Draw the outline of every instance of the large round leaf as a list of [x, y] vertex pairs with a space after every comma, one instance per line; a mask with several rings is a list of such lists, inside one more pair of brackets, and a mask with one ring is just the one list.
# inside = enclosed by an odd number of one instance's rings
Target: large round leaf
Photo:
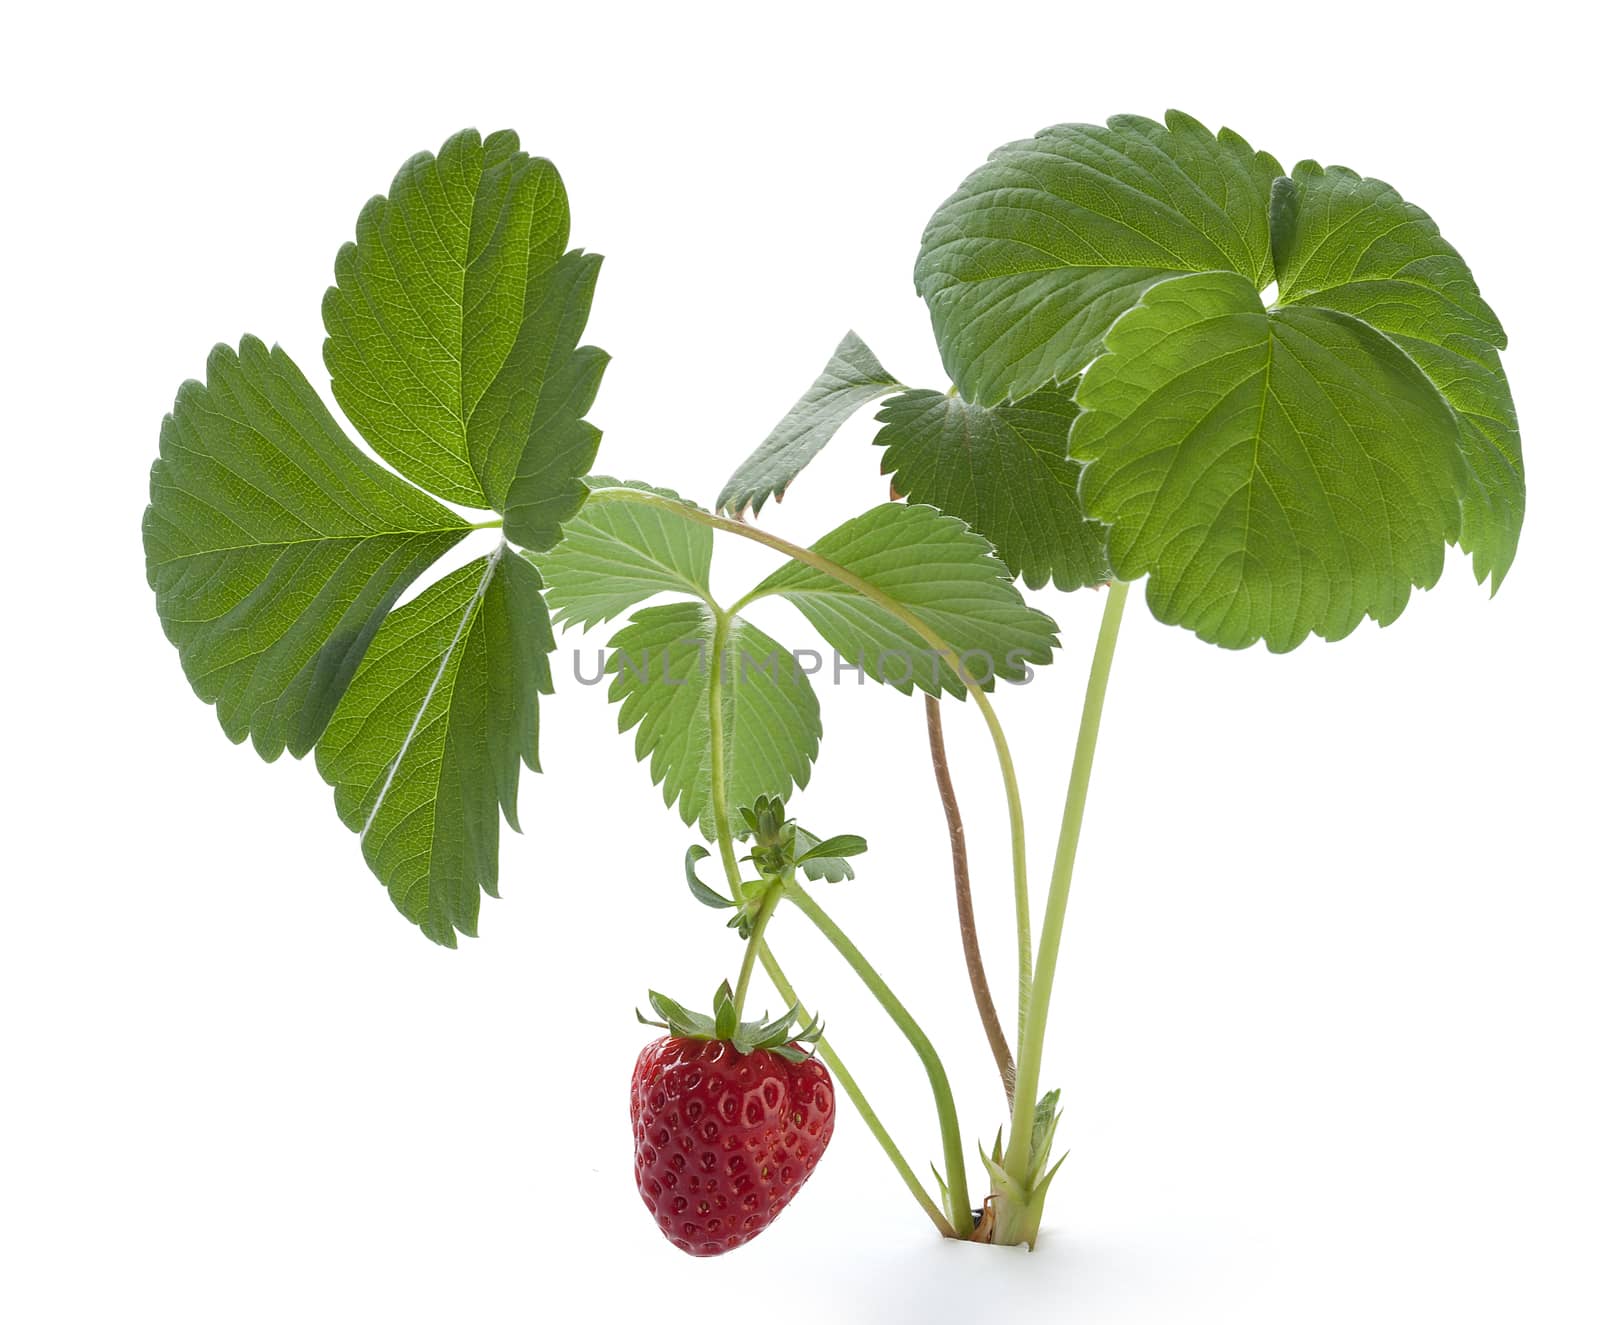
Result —
[[1261, 289], [1273, 279], [1267, 214], [1273, 179], [1283, 173], [1275, 160], [1227, 129], [1215, 136], [1189, 116], [1169, 111], [1164, 124], [1132, 114], [1114, 117], [1105, 125], [1061, 124], [999, 149], [938, 209], [926, 228], [916, 268], [916, 288], [928, 303], [946, 369], [965, 400], [989, 406], [1074, 377], [1097, 352], [1107, 328], [1153, 284], [1176, 274], [1216, 270], [1239, 271]]
[[[1506, 337], [1461, 258], [1429, 216], [1382, 181], [1304, 161], [1289, 175], [1226, 128], [1215, 135], [1174, 111], [1163, 123], [1123, 115], [1103, 126], [1062, 125], [1000, 149], [933, 216], [916, 270], [946, 365], [965, 398], [983, 405], [1025, 404], [1082, 374], [1066, 460], [1086, 465], [1080, 493], [1085, 515], [1108, 525], [1112, 571], [1123, 578], [1149, 573], [1152, 609], [1222, 644], [1291, 648], [1311, 632], [1337, 638], [1368, 614], [1383, 623], [1401, 611], [1412, 587], [1435, 581], [1446, 540], [1473, 554], [1476, 576], [1498, 587], [1514, 557], [1524, 511], [1524, 477], [1516, 415], [1499, 356]], [[1278, 298], [1269, 311], [1259, 297], [1275, 280]]]
[[1162, 282], [1116, 325], [1078, 393], [1084, 410], [1073, 430], [1070, 449], [1087, 464], [1081, 490], [1087, 514], [1110, 525], [1111, 566], [1122, 579], [1150, 575], [1148, 597], [1154, 615], [1228, 647], [1244, 647], [1262, 638], [1277, 651], [1294, 648], [1312, 631], [1332, 640], [1350, 633], [1366, 614], [1385, 624], [1402, 611], [1412, 586], [1429, 587], [1441, 573], [1444, 542], [1459, 536], [1461, 488], [1468, 483], [1453, 413], [1414, 363], [1372, 327], [1346, 314], [1311, 308], [1264, 309], [1250, 281], [1231, 273], [1208, 273]]

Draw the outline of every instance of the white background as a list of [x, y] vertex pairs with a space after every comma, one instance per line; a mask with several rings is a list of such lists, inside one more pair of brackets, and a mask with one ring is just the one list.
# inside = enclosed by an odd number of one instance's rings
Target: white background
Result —
[[[1028, 1319], [1086, 1322], [1595, 1321], [1596, 1313], [1594, 738], [1593, 138], [1586, 42], [1534, 3], [1482, 15], [1442, 5], [736, 7], [449, 5], [346, 12], [331, 4], [30, 10], [6, 20], [4, 192], [6, 851], [0, 989], [0, 1315], [13, 1322], [694, 1319], [726, 1294], [773, 1322]], [[1458, 556], [1394, 627], [1280, 656], [1223, 653], [1153, 621], [1134, 597], [1113, 679], [1059, 984], [1045, 1079], [1064, 1088], [1066, 1162], [1037, 1254], [940, 1244], [852, 1114], [810, 1187], [762, 1240], [719, 1262], [691, 1262], [659, 1238], [632, 1188], [625, 1098], [647, 986], [701, 1003], [737, 962], [736, 942], [681, 886], [686, 833], [634, 762], [600, 690], [568, 684], [545, 711], [545, 775], [524, 780], [524, 838], [504, 835], [501, 901], [484, 901], [481, 938], [451, 954], [420, 939], [372, 880], [313, 768], [231, 747], [184, 682], [145, 588], [138, 526], [161, 416], [216, 340], [277, 339], [322, 390], [320, 297], [359, 208], [407, 156], [465, 125], [516, 128], [568, 181], [575, 242], [608, 255], [589, 335], [615, 356], [594, 415], [607, 432], [600, 467], [708, 500], [853, 326], [902, 379], [944, 385], [910, 269], [925, 218], [992, 147], [1054, 122], [1176, 105], [1288, 162], [1309, 155], [1388, 179], [1438, 219], [1508, 327], [1532, 493], [1520, 559], [1493, 603]], [[825, 899], [937, 1038], [958, 1088], [970, 1153], [1001, 1121], [1001, 1100], [959, 965], [948, 864], [915, 701], [854, 685], [822, 693], [827, 733], [804, 819], [873, 840], [858, 880]], [[918, 1167], [938, 1154], [931, 1105], [916, 1062], [838, 962], [786, 911], [772, 941]], [[1098, 600], [1041, 593], [1064, 638], [1060, 665], [1000, 699], [1023, 772], [1039, 906]], [[995, 988], [1013, 982], [1002, 800], [976, 715], [948, 711]], [[864, 415], [763, 520], [804, 541], [884, 496]], [[718, 585], [737, 592], [771, 561], [746, 545], [718, 549]], [[781, 605], [759, 619], [791, 645], [815, 642]]]

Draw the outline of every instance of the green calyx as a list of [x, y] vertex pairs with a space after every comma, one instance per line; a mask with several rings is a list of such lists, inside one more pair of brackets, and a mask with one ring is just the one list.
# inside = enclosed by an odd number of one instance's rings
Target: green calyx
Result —
[[688, 1009], [676, 1001], [655, 991], [649, 991], [649, 1001], [659, 1020], [636, 1015], [641, 1024], [659, 1027], [675, 1037], [729, 1042], [742, 1056], [764, 1048], [792, 1063], [803, 1062], [812, 1055], [796, 1045], [814, 1044], [822, 1034], [822, 1024], [814, 1017], [802, 1025], [800, 1006], [795, 1004], [779, 1017], [765, 1020], [739, 1021], [732, 988], [725, 980], [713, 996], [713, 1014], [709, 1016]]
[[754, 865], [758, 878], [740, 882], [736, 896], [730, 897], [702, 881], [696, 873], [697, 865], [711, 854], [699, 843], [689, 846], [684, 861], [685, 880], [693, 897], [707, 907], [736, 911], [727, 926], [748, 939], [770, 889], [783, 887], [794, 880], [797, 868], [813, 881], [839, 882], [855, 877], [847, 858], [867, 851], [866, 839], [849, 833], [822, 840], [785, 816], [785, 805], [781, 798], [762, 796], [752, 805], [736, 811], [753, 846], [749, 855], [743, 858]]
[[793, 879], [796, 868], [801, 868], [811, 879], [824, 878], [833, 881], [853, 877], [853, 871], [843, 862], [846, 857], [862, 854], [868, 849], [865, 839], [855, 834], [838, 835], [827, 839], [819, 839], [786, 816], [786, 807], [781, 797], [758, 797], [753, 806], [739, 808], [738, 813], [747, 827], [753, 847], [748, 858], [764, 881], [781, 883]]

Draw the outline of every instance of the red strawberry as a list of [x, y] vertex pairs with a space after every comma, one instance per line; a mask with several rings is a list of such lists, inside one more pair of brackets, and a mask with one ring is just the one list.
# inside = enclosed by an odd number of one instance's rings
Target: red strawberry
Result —
[[[830, 1139], [835, 1122], [832, 1081], [823, 1064], [801, 1053], [787, 1036], [793, 1017], [763, 1025], [746, 1024], [727, 1037], [714, 1036], [715, 1023], [652, 993], [651, 1000], [673, 1033], [643, 1047], [633, 1072], [630, 1109], [635, 1145], [635, 1177], [642, 1199], [671, 1243], [694, 1256], [714, 1256], [742, 1245], [766, 1228], [808, 1180]], [[723, 988], [718, 995], [719, 1013], [730, 1007]]]

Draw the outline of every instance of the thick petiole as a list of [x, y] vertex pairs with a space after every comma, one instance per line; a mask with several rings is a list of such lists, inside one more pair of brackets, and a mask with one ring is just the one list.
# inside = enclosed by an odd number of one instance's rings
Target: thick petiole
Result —
[[[1046, 906], [1041, 928], [1033, 996], [1018, 1047], [1018, 1068], [1011, 1132], [1004, 1159], [1004, 1169], [1014, 1180], [1025, 1184], [1032, 1164], [1032, 1136], [1047, 1021], [1061, 938], [1107, 684], [1128, 590], [1128, 584], [1114, 580], [1109, 587], [1084, 699], [1075, 752]], [[1037, 1211], [1012, 1213], [1032, 1216], [1036, 1233]], [[1007, 1217], [1003, 1210], [1001, 1234]]]

